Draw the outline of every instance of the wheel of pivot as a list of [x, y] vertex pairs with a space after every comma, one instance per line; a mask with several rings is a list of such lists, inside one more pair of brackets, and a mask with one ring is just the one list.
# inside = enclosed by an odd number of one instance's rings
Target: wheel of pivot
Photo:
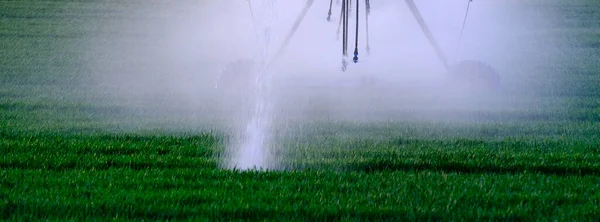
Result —
[[450, 70], [447, 81], [450, 87], [460, 90], [474, 92], [498, 92], [501, 88], [501, 79], [497, 71], [487, 64], [476, 60], [465, 60], [451, 67]]

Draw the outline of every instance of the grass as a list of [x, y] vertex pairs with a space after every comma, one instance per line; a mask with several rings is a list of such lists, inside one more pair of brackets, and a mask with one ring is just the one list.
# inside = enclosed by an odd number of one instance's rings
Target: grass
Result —
[[[220, 168], [227, 134], [214, 128], [215, 121], [192, 117], [188, 110], [145, 103], [157, 100], [117, 100], [108, 92], [97, 92], [99, 82], [93, 71], [127, 70], [101, 52], [92, 52], [95, 46], [123, 47], [132, 44], [145, 45], [153, 39], [143, 36], [145, 27], [124, 30], [129, 20], [168, 23], [164, 14], [154, 13], [167, 3], [156, 1], [101, 1], [83, 2], [82, 1], [0, 1], [0, 154], [0, 220], [83, 220], [138, 219], [159, 220], [171, 219], [210, 220], [218, 219], [281, 220], [286, 219], [335, 220], [342, 219], [393, 220], [593, 220], [600, 217], [600, 110], [600, 92], [596, 76], [600, 70], [595, 62], [600, 37], [587, 16], [593, 16], [600, 8], [594, 1], [580, 1], [573, 6], [561, 1], [534, 6], [561, 13], [557, 27], [539, 31], [540, 35], [556, 35], [576, 42], [569, 44], [555, 44], [548, 50], [566, 50], [577, 58], [541, 67], [538, 71], [550, 73], [551, 78], [540, 78], [537, 84], [545, 87], [529, 96], [536, 106], [527, 109], [475, 111], [455, 110], [451, 116], [469, 117], [468, 121], [441, 120], [437, 121], [304, 121], [283, 123], [277, 146], [285, 148], [272, 151], [280, 158], [280, 169], [275, 171], [243, 171]], [[177, 95], [149, 94], [165, 101], [174, 100]], [[397, 116], [418, 116], [414, 112], [404, 111]], [[105, 67], [93, 67], [93, 64], [111, 64]], [[445, 110], [429, 110], [434, 115]], [[527, 79], [540, 77], [530, 73]]]

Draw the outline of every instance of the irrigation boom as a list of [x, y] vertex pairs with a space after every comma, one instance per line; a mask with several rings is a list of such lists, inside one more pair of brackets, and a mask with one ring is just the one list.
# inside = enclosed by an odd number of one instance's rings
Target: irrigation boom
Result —
[[[499, 77], [496, 71], [486, 64], [476, 60], [463, 61], [455, 65], [451, 65], [446, 55], [439, 45], [426, 23], [417, 6], [413, 0], [403, 0], [406, 4], [427, 40], [431, 47], [433, 48], [438, 59], [442, 63], [450, 77], [454, 78], [457, 77], [462, 80], [476, 78], [481, 84], [481, 80], [492, 88], [496, 89], [499, 84]], [[338, 31], [342, 28], [342, 71], [346, 71], [348, 62], [346, 60], [347, 56], [348, 40], [350, 13], [354, 4], [355, 10], [355, 37], [353, 59], [354, 64], [358, 62], [359, 47], [358, 47], [360, 7], [360, 2], [364, 2], [365, 10], [364, 14], [366, 30], [366, 48], [367, 54], [370, 50], [369, 44], [368, 17], [371, 12], [370, 8], [370, 0], [354, 0], [355, 4], [350, 0], [341, 0], [341, 7]], [[267, 66], [273, 63], [284, 54], [285, 50], [312, 6], [315, 0], [306, 0], [305, 4], [299, 15], [298, 15], [291, 28], [287, 33], [283, 42], [279, 47], [274, 56], [268, 61]], [[470, 5], [473, 0], [466, 0], [468, 2], [459, 40], [459, 44], [462, 38], [462, 34], [466, 23]], [[333, 0], [330, 0], [329, 8], [326, 19], [329, 23], [332, 14]]]
[[[443, 64], [448, 71], [450, 69], [450, 65], [448, 64], [448, 60], [445, 54], [437, 42], [435, 38], [430, 30], [413, 0], [404, 0], [421, 29], [423, 33], [428, 40], [430, 44], [435, 51], [438, 58]], [[315, 0], [307, 0], [304, 7], [286, 36], [284, 41], [277, 52], [275, 58], [282, 55], [284, 51], [300, 25], [304, 19], [307, 13], [313, 4]], [[340, 24], [349, 22], [346, 17], [349, 11], [349, 7], [351, 6], [351, 0], [342, 0], [342, 14], [340, 20]], [[365, 13], [365, 17], [368, 22], [368, 15], [370, 12], [370, 5], [369, 0], [365, 0], [367, 12]], [[331, 11], [332, 4], [333, 0], [330, 0], [330, 8], [328, 12], [327, 20], [330, 21]], [[357, 12], [356, 17], [358, 22], [358, 17], [359, 0], [355, 0], [357, 4]], [[344, 26], [347, 28], [347, 24]], [[358, 23], [357, 24], [357, 30], [358, 28]], [[348, 30], [345, 30], [346, 33]]]

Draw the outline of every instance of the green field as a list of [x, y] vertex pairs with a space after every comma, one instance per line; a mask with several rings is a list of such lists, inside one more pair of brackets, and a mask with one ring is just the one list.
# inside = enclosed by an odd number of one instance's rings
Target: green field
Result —
[[[277, 170], [263, 171], [228, 170], [221, 167], [229, 132], [219, 127], [220, 119], [203, 117], [218, 103], [210, 100], [191, 105], [176, 92], [163, 89], [161, 71], [171, 70], [169, 57], [163, 60], [120, 58], [110, 50], [130, 47], [137, 54], [153, 53], [161, 49], [160, 37], [139, 34], [169, 29], [167, 24], [181, 18], [173, 15], [185, 12], [193, 7], [172, 6], [166, 1], [24, 1], [0, 1], [0, 220], [81, 220], [85, 219], [182, 220], [285, 220], [289, 219], [328, 220], [558, 220], [592, 221], [600, 218], [600, 27], [600, 4], [595, 1], [574, 1], [530, 2], [528, 7], [555, 14], [544, 29], [527, 31], [527, 35], [550, 36], [539, 40], [555, 57], [540, 57], [534, 71], [514, 74], [506, 80], [516, 89], [519, 82], [526, 82], [536, 90], [513, 90], [513, 98], [524, 98], [521, 105], [506, 109], [445, 111], [445, 119], [426, 118], [444, 110], [433, 109], [427, 114], [404, 111], [395, 115], [416, 117], [392, 120], [362, 121], [291, 118], [279, 127], [281, 134], [276, 142]], [[147, 74], [152, 90], [133, 84], [110, 85], [110, 81], [121, 82], [138, 77], [116, 74], [130, 72], [131, 62], [139, 62], [139, 66], [154, 65], [155, 71]], [[187, 104], [162, 108], [160, 101], [170, 104]], [[215, 96], [209, 93], [199, 97]]]

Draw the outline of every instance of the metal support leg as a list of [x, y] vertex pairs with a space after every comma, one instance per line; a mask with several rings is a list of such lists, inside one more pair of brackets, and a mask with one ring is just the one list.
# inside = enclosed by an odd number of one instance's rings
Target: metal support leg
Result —
[[438, 57], [448, 71], [450, 70], [447, 57], [439, 46], [433, 35], [429, 29], [415, 4], [413, 0], [405, 0], [414, 17], [418, 23], [424, 34], [427, 38], [429, 42], [434, 49]]
[[291, 29], [288, 33], [282, 44], [279, 48], [279, 49], [269, 64], [273, 63], [276, 59], [282, 55], [289, 42], [302, 22], [307, 13], [313, 4], [315, 0], [307, 0], [305, 6], [295, 21]]

